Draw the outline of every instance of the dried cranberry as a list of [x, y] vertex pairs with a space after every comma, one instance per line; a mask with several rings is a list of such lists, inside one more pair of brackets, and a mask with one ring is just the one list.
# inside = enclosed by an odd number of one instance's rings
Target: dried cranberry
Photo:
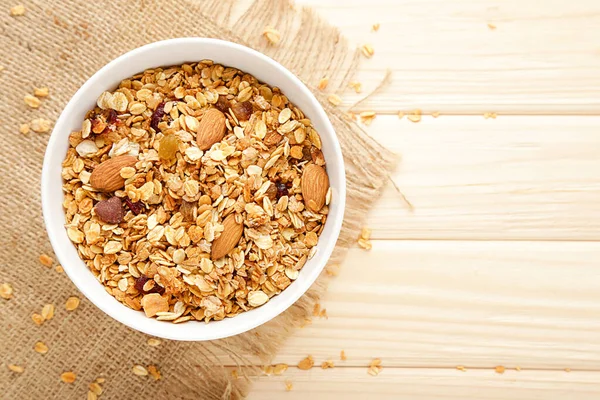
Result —
[[311, 160], [312, 158], [312, 154], [311, 149], [307, 147], [303, 147], [302, 150], [302, 155], [303, 153], [302, 160]]
[[244, 101], [246, 102], [239, 102], [235, 104], [231, 107], [233, 112], [238, 119], [238, 120], [245, 121], [249, 119], [252, 114], [253, 110], [253, 106], [252, 105], [249, 101]]
[[129, 198], [125, 197], [125, 202], [128, 207], [132, 212], [134, 215], [138, 215], [144, 208], [144, 204], [140, 201], [133, 203]]
[[107, 117], [107, 122], [110, 124], [116, 124], [118, 120], [117, 117], [117, 113], [115, 110], [111, 109], [109, 109]]
[[150, 279], [143, 275], [136, 279], [134, 286], [137, 291], [142, 292], [143, 292], [143, 288], [145, 284], [145, 283]]
[[287, 196], [289, 193], [286, 184], [279, 182], [280, 183], [276, 183], [277, 191], [277, 198], [281, 198], [283, 196]]
[[219, 95], [218, 99], [214, 106], [220, 111], [224, 113], [227, 113], [230, 107], [230, 103], [229, 100], [227, 100], [226, 96], [220, 95]]
[[163, 294], [165, 290], [164, 288], [156, 284], [148, 291], [144, 291], [144, 285], [151, 279], [143, 275], [136, 279], [134, 286], [135, 288], [139, 292], [144, 294], [155, 293]]
[[156, 108], [153, 113], [151, 119], [151, 127], [157, 132], [159, 132], [158, 124], [160, 123], [165, 114], [164, 109], [164, 102], [161, 102]]

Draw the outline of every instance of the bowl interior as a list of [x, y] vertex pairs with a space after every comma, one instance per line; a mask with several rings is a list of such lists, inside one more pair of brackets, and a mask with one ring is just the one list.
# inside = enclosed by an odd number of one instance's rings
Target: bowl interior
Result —
[[[295, 76], [271, 59], [251, 49], [233, 43], [212, 39], [187, 38], [168, 40], [147, 45], [125, 54], [106, 65], [84, 84], [66, 106], [55, 126], [46, 151], [42, 176], [42, 200], [45, 223], [54, 250], [69, 277], [89, 300], [113, 318], [137, 330], [159, 337], [178, 340], [210, 340], [234, 335], [253, 328], [273, 318], [294, 303], [310, 286], [318, 276], [331, 254], [341, 227], [345, 202], [345, 177], [341, 150], [333, 129], [324, 111], [311, 93]], [[120, 81], [146, 69], [203, 60], [210, 59], [226, 66], [231, 66], [251, 74], [272, 86], [276, 86], [313, 121], [314, 126], [321, 136], [333, 196], [328, 219], [318, 244], [318, 250], [314, 257], [306, 263], [298, 277], [288, 288], [261, 307], [221, 321], [213, 321], [209, 324], [193, 321], [182, 324], [174, 324], [145, 317], [144, 313], [129, 309], [108, 294], [79, 257], [64, 228], [65, 217], [62, 205], [63, 197], [61, 171], [61, 164], [68, 148], [68, 137], [71, 132], [79, 129], [87, 111], [93, 107], [99, 95], [106, 90], [113, 90]]]

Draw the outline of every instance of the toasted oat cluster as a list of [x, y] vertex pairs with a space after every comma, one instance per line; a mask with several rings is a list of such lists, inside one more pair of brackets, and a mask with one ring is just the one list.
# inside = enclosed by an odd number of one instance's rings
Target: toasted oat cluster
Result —
[[102, 93], [95, 108], [88, 112], [80, 130], [72, 133], [62, 171], [67, 233], [83, 260], [112, 296], [134, 310], [143, 310], [147, 316], [178, 323], [190, 320], [220, 320], [262, 305], [289, 286], [314, 253], [327, 216], [331, 193], [319, 136], [308, 119], [281, 92], [236, 69], [204, 61], [172, 67], [149, 70], [121, 82], [115, 91]]

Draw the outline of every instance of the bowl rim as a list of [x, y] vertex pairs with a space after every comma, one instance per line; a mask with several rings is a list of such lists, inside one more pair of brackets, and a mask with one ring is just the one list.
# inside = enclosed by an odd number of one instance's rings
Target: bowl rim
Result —
[[[271, 58], [251, 48], [235, 43], [218, 39], [194, 37], [186, 37], [153, 42], [124, 53], [111, 61], [94, 73], [75, 93], [67, 103], [56, 122], [46, 147], [41, 176], [41, 198], [44, 224], [54, 252], [69, 278], [83, 295], [94, 305], [115, 320], [133, 329], [153, 336], [182, 341], [200, 341], [221, 339], [239, 334], [258, 327], [276, 317], [292, 305], [309, 290], [324, 268], [334, 249], [341, 230], [346, 204], [346, 180], [344, 162], [340, 144], [335, 131], [323, 107], [303, 82], [286, 68]], [[65, 246], [54, 233], [64, 230], [64, 226], [51, 222], [50, 217], [52, 212], [51, 205], [56, 203], [50, 200], [50, 192], [57, 189], [50, 184], [55, 178], [51, 173], [51, 154], [57, 146], [60, 132], [71, 130], [67, 120], [79, 101], [86, 98], [87, 91], [101, 80], [102, 76], [131, 57], [146, 52], [162, 52], [174, 43], [181, 44], [190, 44], [196, 46], [204, 44], [228, 47], [269, 64], [278, 70], [300, 90], [300, 95], [315, 105], [315, 114], [312, 119], [318, 118], [323, 124], [327, 135], [331, 136], [335, 159], [330, 161], [338, 171], [340, 184], [336, 196], [338, 212], [335, 218], [327, 219], [332, 225], [332, 234], [324, 244], [318, 247], [323, 260], [322, 265], [313, 269], [303, 282], [303, 287], [295, 293], [290, 291], [287, 297], [283, 291], [276, 297], [283, 297], [280, 305], [269, 312], [257, 313], [252, 323], [230, 329], [224, 334], [219, 334], [220, 329], [208, 330], [203, 335], [191, 335], [185, 324], [180, 324], [176, 334], [165, 333], [151, 325], [140, 326], [117, 310], [101, 301], [83, 283], [83, 277], [76, 270], [76, 266], [66, 262], [70, 259]], [[148, 65], [145, 69], [158, 67], [162, 65]], [[120, 306], [125, 307], [119, 302]]]

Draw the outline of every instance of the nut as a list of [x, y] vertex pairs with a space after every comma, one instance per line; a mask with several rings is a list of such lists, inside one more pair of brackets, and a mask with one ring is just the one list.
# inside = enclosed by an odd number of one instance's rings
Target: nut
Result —
[[224, 229], [220, 236], [213, 242], [211, 252], [211, 257], [214, 261], [226, 255], [238, 245], [243, 232], [243, 225], [237, 222], [234, 215], [230, 214], [223, 222]]
[[324, 205], [329, 187], [329, 182], [327, 174], [323, 168], [315, 164], [310, 164], [305, 167], [302, 177], [301, 188], [303, 197], [306, 204], [309, 209], [314, 212], [318, 212]]
[[198, 125], [197, 136], [197, 141], [198, 147], [202, 150], [208, 150], [213, 144], [222, 140], [224, 136], [226, 128], [226, 119], [224, 113], [211, 107], [203, 116]]
[[120, 198], [114, 196], [109, 199], [100, 201], [96, 204], [95, 209], [96, 214], [101, 220], [110, 224], [117, 224], [122, 221], [124, 216], [124, 212]]
[[117, 157], [106, 160], [96, 167], [91, 174], [90, 179], [91, 186], [100, 191], [111, 192], [123, 188], [125, 181], [120, 175], [121, 169], [125, 167], [133, 167], [137, 161], [137, 158], [133, 156], [122, 155]]

